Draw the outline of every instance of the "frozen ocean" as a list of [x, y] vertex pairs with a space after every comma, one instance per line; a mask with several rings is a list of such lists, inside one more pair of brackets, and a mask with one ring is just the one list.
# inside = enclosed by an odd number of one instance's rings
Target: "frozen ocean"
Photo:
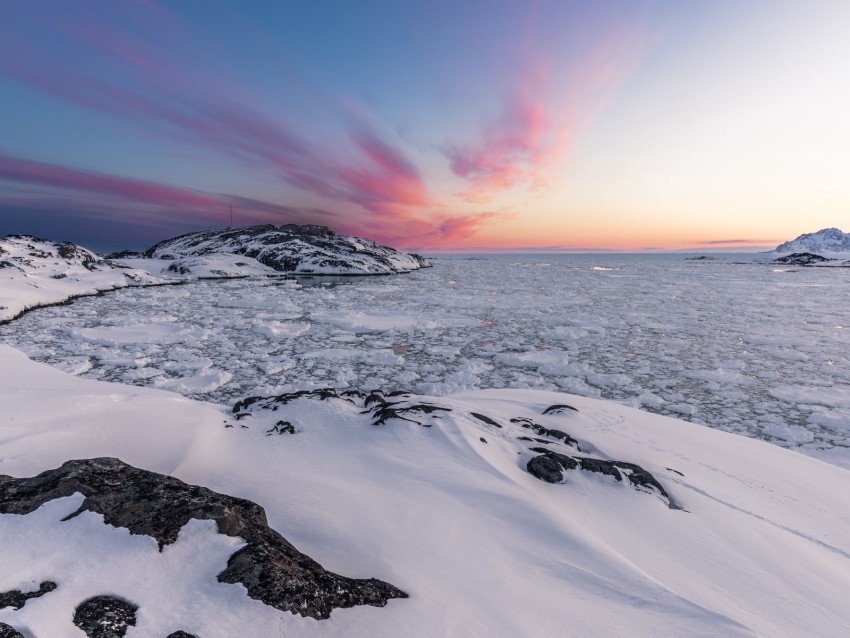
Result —
[[686, 255], [560, 254], [436, 256], [433, 268], [388, 277], [208, 280], [184, 285], [125, 289], [33, 311], [0, 329], [0, 340], [39, 360], [84, 377], [167, 389], [207, 401], [230, 404], [245, 396], [323, 387], [397, 390], [436, 395], [483, 388], [534, 388], [616, 400], [634, 407], [762, 439], [850, 466], [850, 268], [779, 268], [765, 255], [721, 255], [698, 259]]

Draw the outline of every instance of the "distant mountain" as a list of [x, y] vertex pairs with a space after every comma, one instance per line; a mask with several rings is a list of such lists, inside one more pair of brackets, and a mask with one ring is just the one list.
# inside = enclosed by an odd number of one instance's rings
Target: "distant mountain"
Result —
[[800, 252], [823, 253], [850, 253], [850, 233], [845, 233], [837, 228], [828, 228], [812, 233], [802, 234], [795, 239], [781, 244], [775, 248], [773, 252], [782, 253], [796, 253]]
[[419, 255], [401, 253], [393, 249], [366, 239], [340, 235], [323, 226], [290, 224], [281, 226], [263, 225], [197, 232], [162, 241], [145, 251], [145, 257], [179, 260], [183, 258], [222, 254], [238, 255], [251, 258], [277, 271], [306, 274], [330, 274], [349, 275], [388, 274], [411, 271], [432, 265]]

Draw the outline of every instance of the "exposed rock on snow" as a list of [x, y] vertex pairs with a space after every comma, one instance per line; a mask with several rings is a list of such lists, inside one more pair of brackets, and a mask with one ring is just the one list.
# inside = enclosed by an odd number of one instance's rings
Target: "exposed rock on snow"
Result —
[[557, 404], [547, 407], [543, 412], [544, 415], [553, 414], [560, 414], [566, 411], [577, 411], [577, 409], [569, 405], [563, 404]]
[[25, 638], [22, 634], [6, 623], [0, 622], [0, 638]]
[[812, 233], [801, 234], [793, 240], [778, 245], [773, 251], [779, 253], [797, 253], [801, 252], [822, 253], [850, 253], [850, 233], [845, 233], [837, 228], [828, 228]]
[[206, 488], [187, 484], [175, 478], [135, 468], [113, 458], [68, 461], [57, 469], [44, 472], [35, 477], [19, 479], [0, 475], [0, 513], [28, 514], [46, 502], [79, 493], [86, 497], [80, 508], [66, 519], [72, 518], [87, 510], [102, 514], [106, 523], [155, 538], [161, 548], [176, 541], [181, 528], [191, 519], [215, 520], [219, 533], [244, 539], [247, 545], [232, 555], [225, 570], [218, 575], [219, 582], [243, 584], [251, 597], [277, 609], [318, 619], [327, 618], [333, 609], [361, 605], [384, 606], [389, 599], [408, 597], [405, 593], [387, 583], [374, 579], [349, 579], [330, 572], [298, 550], [269, 526], [263, 508], [250, 501], [220, 494]]
[[777, 258], [773, 262], [789, 265], [808, 266], [823, 264], [832, 261], [832, 260], [817, 254], [808, 252], [798, 252]]
[[76, 608], [73, 621], [89, 638], [122, 638], [130, 626], [135, 626], [137, 606], [127, 601], [112, 596], [102, 595], [87, 599]]
[[126, 250], [114, 252], [108, 254], [104, 256], [104, 259], [110, 260], [131, 259], [135, 259], [144, 258], [144, 254], [140, 251]]
[[540, 435], [559, 439], [568, 445], [572, 446], [581, 451], [577, 441], [568, 434], [557, 429], [547, 428], [535, 423], [530, 419], [522, 417], [510, 418], [510, 422], [518, 424], [522, 427], [527, 429], [531, 429]]
[[[322, 226], [288, 224], [283, 226], [263, 225], [193, 233], [160, 242], [145, 251], [146, 257], [177, 260], [220, 253], [240, 255], [251, 258], [277, 271], [291, 273], [316, 274], [388, 274], [409, 271], [431, 266], [422, 256], [404, 254], [366, 239], [339, 235]], [[183, 264], [177, 268], [190, 267]]]
[[20, 609], [25, 605], [28, 600], [40, 597], [56, 589], [57, 585], [51, 581], [43, 581], [37, 590], [32, 592], [23, 592], [19, 590], [14, 590], [0, 594], [0, 609], [7, 607], [11, 607], [15, 609]]
[[668, 493], [652, 474], [636, 464], [619, 461], [604, 460], [587, 457], [573, 457], [541, 448], [532, 448], [533, 451], [543, 452], [539, 456], [535, 457], [528, 462], [527, 469], [533, 476], [549, 483], [559, 483], [564, 482], [564, 471], [579, 469], [611, 476], [618, 482], [622, 482], [624, 475], [631, 485], [642, 491], [658, 493], [671, 509], [677, 509], [670, 501]]
[[[397, 391], [385, 393], [377, 389], [368, 394], [353, 389], [341, 392], [328, 388], [311, 391], [302, 391], [270, 397], [249, 397], [236, 403], [232, 411], [238, 419], [268, 411], [278, 412], [285, 406], [299, 399], [322, 401], [333, 399], [343, 400], [362, 409], [361, 415], [371, 415], [372, 425], [382, 426], [394, 421], [404, 421], [428, 428], [432, 427], [434, 419], [451, 413], [454, 418], [460, 417], [484, 426], [504, 430], [507, 437], [516, 441], [566, 445], [582, 452], [578, 441], [562, 430], [542, 426], [525, 417], [511, 417], [507, 428], [493, 417], [483, 413], [440, 404], [432, 398], [418, 397], [406, 392]], [[571, 456], [541, 447], [530, 447], [529, 451], [539, 453], [527, 462], [526, 470], [538, 479], [551, 483], [565, 483], [564, 471], [579, 469], [611, 476], [619, 483], [625, 478], [629, 484], [641, 491], [655, 493], [672, 509], [677, 509], [664, 488], [650, 472], [633, 463], [582, 456]], [[554, 404], [543, 410], [544, 415], [559, 415], [579, 412], [575, 407], [564, 404]], [[288, 421], [278, 420], [267, 434], [296, 433], [294, 425]], [[524, 430], [531, 430], [547, 439], [524, 437]], [[479, 441], [487, 442], [482, 436]]]

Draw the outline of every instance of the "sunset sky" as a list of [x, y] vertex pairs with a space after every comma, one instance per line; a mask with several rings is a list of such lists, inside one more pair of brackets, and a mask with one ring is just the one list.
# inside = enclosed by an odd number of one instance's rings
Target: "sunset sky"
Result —
[[236, 223], [315, 223], [398, 247], [423, 251], [615, 249], [634, 250], [771, 247], [798, 234], [834, 225], [850, 231], [850, 1], [548, 1], [197, 0], [7, 1], [0, 3], [0, 233], [16, 232], [74, 241], [95, 249], [141, 248], [179, 233], [228, 225], [232, 205]]

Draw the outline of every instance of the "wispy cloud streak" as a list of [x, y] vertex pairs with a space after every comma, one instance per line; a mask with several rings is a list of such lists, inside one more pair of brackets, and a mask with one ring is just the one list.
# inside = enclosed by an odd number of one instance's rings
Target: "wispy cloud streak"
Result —
[[[69, 65], [28, 44], [18, 43], [28, 51], [25, 55], [5, 56], [0, 61], [0, 72], [63, 100], [121, 119], [130, 120], [165, 139], [174, 140], [237, 162], [261, 176], [271, 177], [325, 201], [337, 211], [326, 222], [333, 226], [350, 228], [366, 223], [372, 228], [416, 221], [415, 227], [436, 240], [444, 237], [441, 228], [472, 227], [479, 216], [460, 216], [457, 224], [446, 227], [439, 215], [431, 221], [428, 207], [437, 206], [418, 168], [404, 152], [361, 121], [345, 116], [342, 121], [348, 122], [348, 140], [342, 150], [325, 148], [296, 133], [282, 118], [272, 118], [254, 108], [225, 96], [241, 94], [241, 89], [228, 90], [218, 78], [215, 94], [202, 89], [194, 71], [182, 68], [178, 61], [163, 61], [161, 51], [134, 37], [128, 37], [112, 28], [89, 27], [65, 30], [56, 37], [72, 37], [77, 45], [98, 50], [98, 60], [109, 72], [98, 73], [101, 69]], [[65, 169], [64, 178], [67, 187], [77, 178], [83, 191], [120, 186], [125, 195], [133, 188], [130, 182], [118, 183]], [[196, 197], [192, 204], [203, 205], [203, 198], [177, 189], [169, 194], [173, 205], [178, 199]], [[155, 186], [137, 185], [139, 198], [155, 196]], [[52, 169], [54, 178], [60, 178], [60, 169]], [[160, 19], [167, 11], [156, 6]], [[38, 173], [32, 165], [29, 178]], [[271, 205], [263, 204], [262, 209], [268, 211]]]

